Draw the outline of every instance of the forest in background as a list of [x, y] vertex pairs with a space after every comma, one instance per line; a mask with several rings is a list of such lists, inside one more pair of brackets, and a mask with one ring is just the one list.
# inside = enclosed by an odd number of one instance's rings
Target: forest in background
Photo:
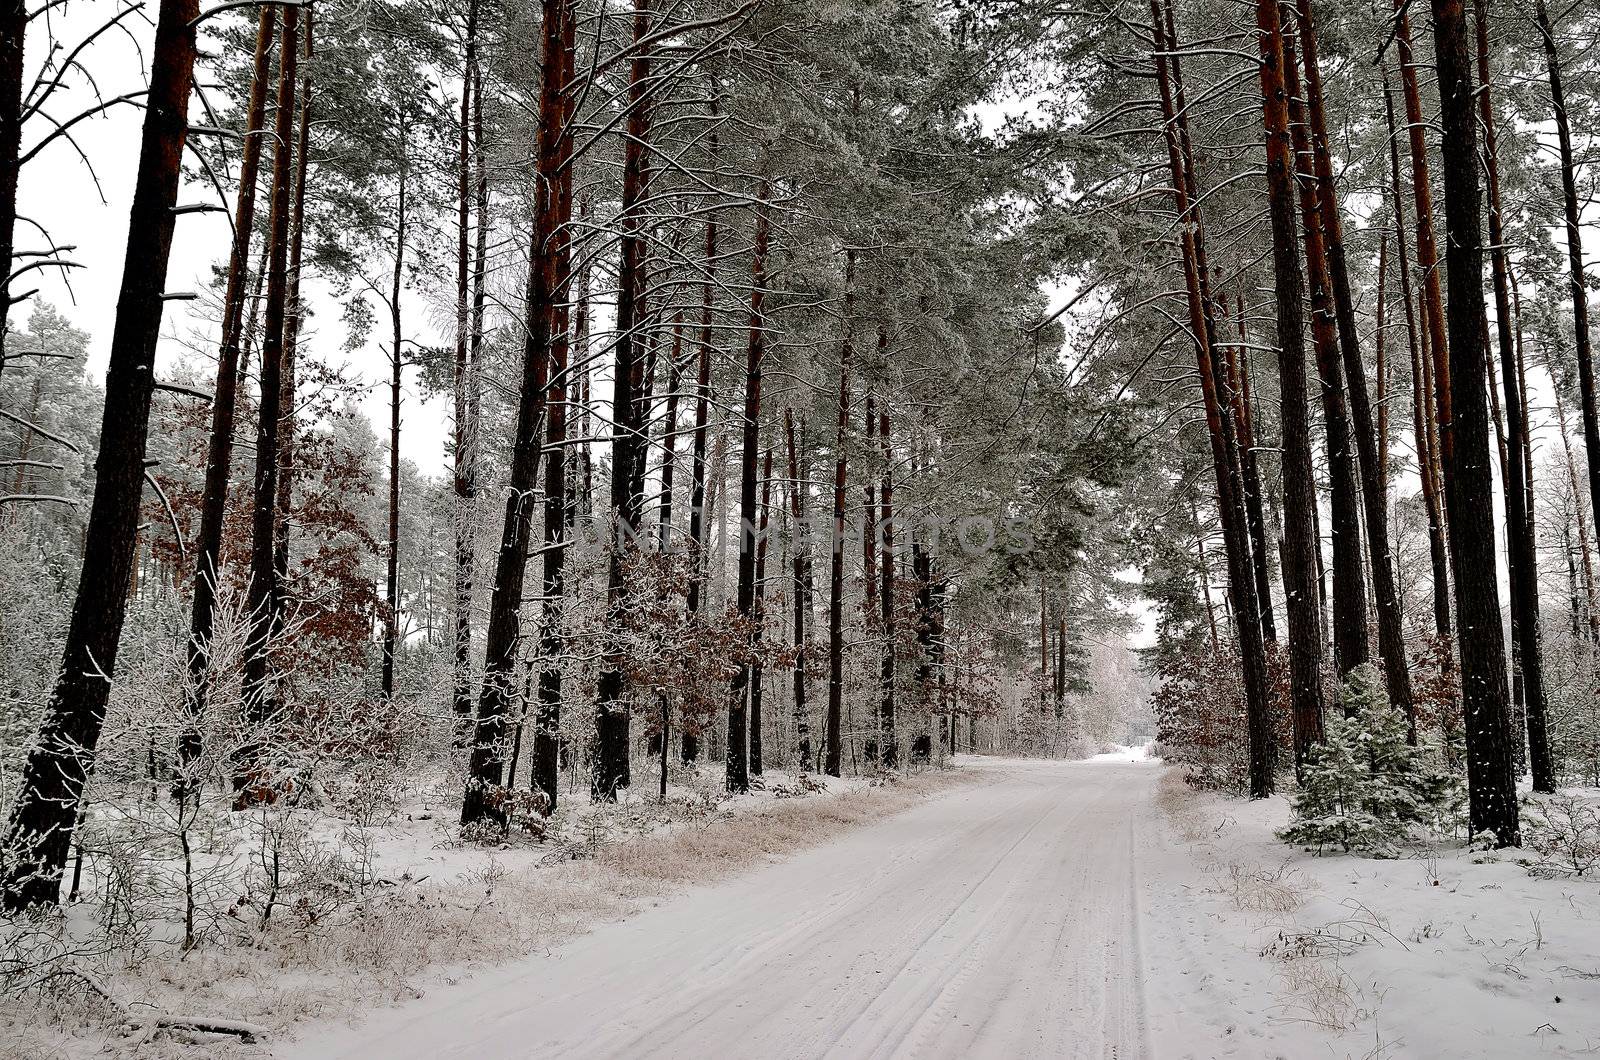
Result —
[[[76, 896], [180, 924], [184, 948], [207, 941], [189, 864], [192, 840], [247, 812], [283, 821], [311, 806], [359, 818], [423, 775], [458, 792], [461, 837], [492, 844], [577, 802], [655, 796], [707, 768], [735, 795], [767, 771], [886, 774], [932, 768], [957, 752], [1074, 756], [1142, 733], [1148, 685], [1161, 751], [1196, 783], [1252, 796], [1294, 792], [1309, 845], [1390, 843], [1398, 821], [1514, 847], [1524, 839], [1519, 776], [1540, 794], [1600, 778], [1595, 561], [1600, 465], [1583, 235], [1591, 220], [1595, 11], [1512, 4], [1123, 3], [1054, 9], [999, 0], [614, 4], [603, 1], [231, 5], [164, 0], [158, 12], [107, 4], [102, 28], [57, 41], [47, 8], [8, 10], [0, 114], [0, 255], [13, 261], [0, 378], [8, 551], [0, 558], [5, 830], [0, 891], [12, 911]], [[60, 87], [88, 80], [95, 47], [153, 21], [148, 93], [94, 102], [80, 120], [141, 120], [135, 189], [105, 382], [86, 378], [87, 335], [29, 289], [30, 274], [83, 268], [16, 196], [19, 168], [77, 145]], [[234, 231], [206, 291], [166, 290], [170, 241], [193, 213], [227, 211]], [[448, 476], [428, 477], [400, 458], [407, 392], [449, 398]], [[347, 358], [362, 350], [385, 365], [389, 422], [366, 421]], [[262, 857], [236, 885], [278, 895], [283, 866]], [[1155, 635], [1134, 674], [1122, 646], [1147, 610]], [[158, 351], [171, 305], [200, 338]], [[419, 338], [418, 314], [449, 341]]]
[[[1031, 139], [994, 128], [994, 101], [1014, 94], [1014, 73], [985, 59], [986, 18], [919, 5], [547, 5], [539, 11], [477, 3], [162, 12], [177, 71], [151, 53], [151, 92], [187, 100], [186, 119], [150, 108], [134, 213], [156, 227], [133, 232], [104, 386], [85, 373], [89, 336], [37, 297], [8, 320], [0, 402], [8, 422], [4, 517], [22, 545], [5, 561], [7, 900], [16, 906], [104, 882], [119, 849], [171, 850], [244, 808], [340, 806], [443, 776], [460, 788], [465, 833], [491, 842], [576, 798], [665, 797], [676, 776], [714, 767], [734, 793], [769, 769], [837, 775], [930, 766], [959, 750], [1075, 756], [1124, 735], [1147, 695], [1126, 651], [1137, 562], [1111, 529], [1123, 460], [1120, 424], [1093, 421], [1058, 356], [1064, 327], [1049, 305], [1070, 233], [1039, 195], [1059, 177], [1037, 172]], [[47, 19], [28, 21], [21, 159], [73, 147], [72, 123], [40, 105], [89, 69]], [[154, 257], [191, 214], [227, 209], [234, 228], [206, 291], [167, 292]], [[400, 457], [407, 408], [420, 395], [445, 397], [453, 412], [445, 475], [431, 477]], [[18, 213], [20, 274], [80, 267]], [[382, 364], [387, 423], [364, 417], [359, 359]], [[114, 7], [80, 54], [141, 13]], [[178, 306], [183, 328], [158, 342], [160, 311]], [[1118, 691], [1089, 703], [1091, 672]]]

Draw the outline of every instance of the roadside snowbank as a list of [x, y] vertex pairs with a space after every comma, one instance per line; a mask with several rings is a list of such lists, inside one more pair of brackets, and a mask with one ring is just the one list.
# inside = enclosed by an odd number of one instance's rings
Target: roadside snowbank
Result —
[[1157, 1039], [1161, 1056], [1471, 1057], [1592, 1056], [1600, 1045], [1600, 879], [1536, 879], [1518, 862], [1522, 851], [1486, 853], [1443, 847], [1395, 860], [1313, 855], [1287, 847], [1272, 834], [1289, 819], [1289, 805], [1283, 798], [1249, 802], [1193, 792], [1172, 769], [1163, 782], [1161, 797], [1170, 833], [1152, 846], [1151, 858], [1190, 856], [1198, 862], [1206, 883], [1150, 899], [1157, 904], [1155, 938], [1188, 951], [1190, 960], [1152, 968], [1153, 994], [1184, 1010]]
[[287, 910], [242, 945], [208, 944], [185, 955], [162, 943], [124, 952], [90, 971], [125, 1003], [244, 1019], [269, 1029], [268, 1041], [254, 1046], [205, 1035], [138, 1041], [76, 998], [36, 1003], [0, 998], [0, 1058], [267, 1055], [276, 1033], [304, 1020], [335, 1017], [420, 996], [431, 986], [493, 971], [497, 965], [551, 948], [602, 923], [624, 919], [689, 885], [725, 878], [822, 842], [863, 822], [896, 813], [970, 779], [959, 770], [928, 773], [884, 784], [861, 778], [794, 778], [770, 772], [752, 796], [726, 800], [707, 782], [670, 791], [667, 803], [636, 793], [614, 807], [574, 803], [542, 843], [523, 838], [488, 847], [460, 843], [453, 837], [453, 806], [423, 798], [387, 824], [369, 828], [372, 890], [333, 915], [310, 923]]

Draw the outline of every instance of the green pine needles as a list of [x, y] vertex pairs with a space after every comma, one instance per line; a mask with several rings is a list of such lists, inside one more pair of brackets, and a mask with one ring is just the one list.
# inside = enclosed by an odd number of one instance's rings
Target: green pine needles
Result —
[[1340, 694], [1342, 711], [1327, 720], [1325, 741], [1312, 750], [1294, 806], [1294, 820], [1277, 834], [1284, 841], [1314, 849], [1389, 855], [1423, 829], [1448, 834], [1460, 826], [1464, 794], [1459, 779], [1445, 767], [1440, 748], [1428, 743], [1409, 743], [1406, 718], [1389, 703], [1379, 670], [1369, 663], [1352, 669]]

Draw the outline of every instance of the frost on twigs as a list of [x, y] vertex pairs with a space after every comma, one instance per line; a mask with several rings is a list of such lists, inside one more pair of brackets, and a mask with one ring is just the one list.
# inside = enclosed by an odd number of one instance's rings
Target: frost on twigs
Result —
[[1459, 780], [1445, 766], [1441, 752], [1434, 746], [1408, 743], [1406, 719], [1388, 702], [1379, 671], [1368, 663], [1351, 670], [1340, 696], [1343, 710], [1327, 718], [1325, 741], [1313, 749], [1307, 762], [1291, 823], [1277, 834], [1285, 841], [1321, 852], [1331, 850], [1387, 855], [1412, 839], [1420, 829], [1453, 832], [1460, 819], [1463, 794]]
[[105, 959], [111, 950], [103, 937], [76, 938], [63, 916], [55, 912], [11, 917], [0, 920], [0, 995], [15, 998], [31, 998], [100, 1018], [109, 1024], [118, 1025], [141, 1045], [161, 1034], [229, 1035], [251, 1044], [267, 1034], [266, 1029], [254, 1023], [222, 1017], [167, 1014], [148, 1004], [131, 1005], [118, 997], [86, 966]]
[[1591, 801], [1572, 794], [1530, 797], [1523, 820], [1523, 847], [1533, 856], [1522, 860], [1532, 875], [1550, 877], [1578, 877], [1600, 873], [1600, 807]]
[[485, 803], [492, 812], [489, 818], [464, 824], [460, 830], [460, 841], [470, 844], [491, 846], [504, 845], [514, 836], [524, 837], [536, 842], [545, 839], [547, 826], [546, 813], [549, 803], [548, 797], [543, 791], [502, 785], [486, 785]]
[[97, 984], [82, 971], [81, 966], [102, 959], [111, 947], [103, 936], [81, 939], [74, 938], [67, 928], [65, 917], [53, 912], [49, 914], [30, 914], [0, 919], [0, 994], [10, 997], [36, 996], [99, 1002], [106, 1000]]
[[767, 786], [774, 798], [792, 798], [826, 791], [826, 786], [807, 773], [798, 774], [792, 783], [775, 783]]
[[[1249, 754], [1245, 731], [1245, 698], [1238, 645], [1228, 641], [1217, 647], [1202, 646], [1187, 648], [1160, 661], [1161, 683], [1150, 699], [1157, 723], [1157, 745], [1153, 752], [1169, 763], [1186, 767], [1185, 780], [1193, 788], [1243, 795], [1249, 791]], [[1267, 655], [1273, 726], [1280, 746], [1290, 742], [1286, 656], [1275, 650]]]

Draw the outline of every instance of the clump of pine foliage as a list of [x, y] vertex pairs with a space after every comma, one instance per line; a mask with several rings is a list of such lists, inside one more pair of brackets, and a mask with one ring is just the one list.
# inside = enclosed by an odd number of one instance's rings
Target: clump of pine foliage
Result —
[[1323, 852], [1329, 849], [1387, 855], [1422, 831], [1453, 832], [1460, 821], [1464, 794], [1459, 778], [1446, 767], [1439, 747], [1424, 741], [1410, 742], [1406, 717], [1388, 701], [1380, 671], [1369, 663], [1351, 670], [1340, 693], [1342, 711], [1326, 720], [1326, 741], [1313, 750], [1306, 764], [1291, 823], [1277, 834], [1284, 841]]

